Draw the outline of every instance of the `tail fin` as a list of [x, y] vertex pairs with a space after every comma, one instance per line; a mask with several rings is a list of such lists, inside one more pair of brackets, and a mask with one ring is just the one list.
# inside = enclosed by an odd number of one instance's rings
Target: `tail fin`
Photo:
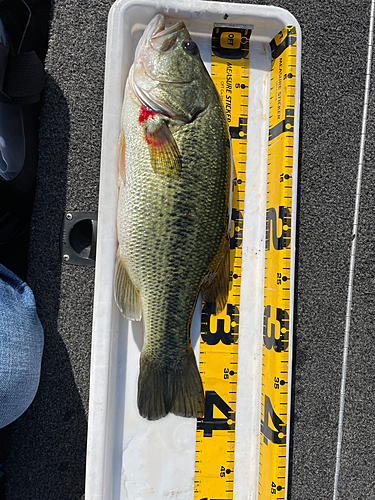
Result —
[[140, 415], [150, 420], [156, 420], [165, 416], [170, 412], [182, 417], [203, 417], [204, 405], [204, 397], [202, 384], [195, 357], [193, 350], [190, 346], [187, 352], [179, 362], [174, 365], [166, 365], [157, 360], [144, 356], [141, 357], [139, 381], [138, 382], [138, 407]]

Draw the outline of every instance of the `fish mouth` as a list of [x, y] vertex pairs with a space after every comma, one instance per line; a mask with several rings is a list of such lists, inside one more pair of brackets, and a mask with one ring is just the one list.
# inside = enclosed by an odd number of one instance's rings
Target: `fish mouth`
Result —
[[175, 24], [169, 28], [165, 28], [165, 19], [163, 15], [161, 14], [157, 14], [154, 19], [155, 19], [156, 23], [155, 28], [151, 36], [151, 39], [155, 39], [176, 33], [184, 28], [185, 28], [185, 24], [181, 21], [179, 21]]
[[[150, 49], [159, 52], [159, 53], [168, 51], [170, 49], [175, 45], [179, 32], [185, 29], [188, 40], [190, 37], [183, 22], [179, 21], [172, 26], [165, 28], [165, 19], [163, 14], [156, 14], [146, 28], [139, 42], [135, 52], [134, 65], [141, 65], [144, 71], [151, 80], [158, 81], [162, 81], [166, 83], [175, 83], [175, 80], [170, 80], [165, 77], [155, 76], [152, 71], [149, 70], [147, 62], [148, 60], [147, 53]], [[189, 83], [191, 80], [182, 80], [178, 83]]]
[[157, 14], [151, 21], [146, 29], [142, 38], [144, 38], [144, 43], [148, 43], [156, 50], [161, 51], [165, 51], [170, 49], [174, 44], [176, 40], [178, 32], [179, 32], [185, 28], [185, 24], [181, 21], [179, 21], [172, 26], [165, 28], [165, 17], [161, 14]]

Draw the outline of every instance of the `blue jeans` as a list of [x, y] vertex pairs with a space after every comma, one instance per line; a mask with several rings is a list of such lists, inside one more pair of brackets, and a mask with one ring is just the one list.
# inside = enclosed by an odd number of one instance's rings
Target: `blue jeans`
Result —
[[44, 338], [43, 328], [37, 315], [35, 302], [33, 294], [29, 286], [0, 263], [0, 428], [5, 426], [17, 419], [29, 406], [34, 398], [39, 384]]

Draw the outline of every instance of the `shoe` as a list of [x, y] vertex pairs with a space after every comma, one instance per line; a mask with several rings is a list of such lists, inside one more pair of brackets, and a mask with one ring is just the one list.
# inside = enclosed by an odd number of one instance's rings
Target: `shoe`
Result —
[[0, 262], [22, 278], [26, 279], [29, 227], [35, 191], [36, 172], [38, 156], [38, 122], [41, 103], [41, 95], [45, 85], [44, 60], [47, 48], [47, 37], [48, 29], [40, 29], [32, 13], [31, 8], [39, 12], [49, 10], [50, 2], [38, 0], [33, 2], [29, 0], [30, 6], [23, 0], [0, 0]]

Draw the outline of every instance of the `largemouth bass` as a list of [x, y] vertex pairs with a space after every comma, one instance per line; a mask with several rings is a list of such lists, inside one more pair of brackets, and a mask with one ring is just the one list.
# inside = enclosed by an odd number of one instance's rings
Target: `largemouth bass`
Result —
[[122, 111], [119, 163], [119, 196], [117, 221], [118, 243], [115, 272], [115, 299], [123, 315], [132, 320], [143, 320], [144, 342], [141, 354], [138, 387], [138, 407], [140, 415], [153, 421], [171, 413], [187, 417], [203, 416], [204, 397], [201, 379], [190, 340], [190, 324], [200, 290], [206, 301], [216, 305], [216, 313], [223, 309], [227, 299], [229, 282], [229, 209], [231, 190], [231, 163], [230, 142], [225, 113], [214, 85], [200, 57], [198, 48], [182, 21], [166, 29], [164, 17], [158, 13], [148, 25], [137, 46], [134, 63], [129, 72]]

